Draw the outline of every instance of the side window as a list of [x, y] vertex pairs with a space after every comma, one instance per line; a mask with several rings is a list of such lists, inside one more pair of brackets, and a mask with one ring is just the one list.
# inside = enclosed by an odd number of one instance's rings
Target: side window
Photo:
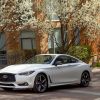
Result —
[[67, 55], [67, 60], [68, 58], [67, 63], [77, 63], [78, 61], [78, 60], [72, 57], [68, 56]]
[[72, 57], [68, 56], [60, 56], [55, 60], [54, 64], [56, 64], [58, 62], [60, 63], [57, 65], [64, 64], [73, 63], [77, 63], [78, 61], [78, 60]]
[[55, 60], [54, 65], [59, 65], [64, 64], [63, 61], [62, 57], [60, 56]]

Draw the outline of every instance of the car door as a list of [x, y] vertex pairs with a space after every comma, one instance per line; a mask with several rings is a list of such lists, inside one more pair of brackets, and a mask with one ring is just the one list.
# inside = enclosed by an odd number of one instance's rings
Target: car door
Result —
[[[78, 81], [78, 74], [79, 66], [78, 68], [79, 65], [78, 60], [69, 56], [60, 56], [55, 60], [54, 64], [55, 66], [53, 70], [53, 82], [59, 84], [69, 82], [67, 83]], [[56, 62], [60, 62], [57, 64], [56, 66]]]

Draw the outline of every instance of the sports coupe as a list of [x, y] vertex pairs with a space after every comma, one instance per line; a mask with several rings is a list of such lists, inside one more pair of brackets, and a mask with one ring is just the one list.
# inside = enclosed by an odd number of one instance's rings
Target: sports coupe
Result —
[[91, 69], [89, 64], [87, 64], [80, 60], [72, 56], [64, 54], [39, 54], [41, 55], [37, 55], [28, 60], [23, 64], [15, 65], [11, 65], [4, 68], [0, 70], [0, 87], [4, 89], [4, 90], [21, 89], [31, 89], [37, 92], [41, 93], [46, 91], [49, 87], [61, 85], [74, 84], [80, 84], [80, 86], [85, 87], [89, 86], [89, 82], [90, 84], [92, 74]]

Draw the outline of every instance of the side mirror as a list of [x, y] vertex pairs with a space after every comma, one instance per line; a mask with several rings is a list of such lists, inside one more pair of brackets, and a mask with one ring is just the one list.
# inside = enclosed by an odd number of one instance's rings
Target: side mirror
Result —
[[60, 65], [62, 65], [62, 61], [56, 61], [55, 64], [55, 66]]

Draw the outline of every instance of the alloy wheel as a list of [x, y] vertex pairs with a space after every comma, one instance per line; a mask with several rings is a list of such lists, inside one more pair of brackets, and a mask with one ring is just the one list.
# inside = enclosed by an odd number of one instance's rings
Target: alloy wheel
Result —
[[36, 77], [34, 85], [34, 91], [37, 92], [41, 92], [39, 93], [45, 92], [48, 86], [48, 84], [46, 76], [43, 74], [38, 74]]
[[85, 87], [89, 86], [90, 80], [90, 76], [88, 72], [83, 72], [82, 76], [81, 77], [81, 81], [80, 85], [84, 87]]

